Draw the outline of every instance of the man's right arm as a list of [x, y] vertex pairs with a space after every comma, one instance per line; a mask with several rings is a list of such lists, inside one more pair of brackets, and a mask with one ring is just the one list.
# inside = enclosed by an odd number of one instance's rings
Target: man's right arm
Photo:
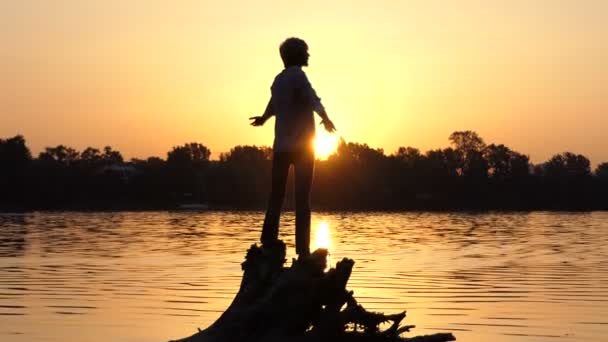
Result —
[[268, 120], [270, 117], [274, 115], [272, 103], [272, 97], [271, 97], [264, 112], [262, 116], [262, 118], [264, 121], [264, 122]]
[[274, 115], [272, 102], [272, 98], [271, 98], [268, 103], [266, 108], [262, 116], [256, 116], [248, 118], [254, 122], [249, 123], [253, 126], [262, 126], [270, 117]]

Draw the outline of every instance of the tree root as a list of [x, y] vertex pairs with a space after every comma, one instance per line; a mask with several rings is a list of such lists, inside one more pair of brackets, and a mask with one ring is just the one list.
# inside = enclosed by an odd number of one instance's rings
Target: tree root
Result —
[[[216, 322], [207, 328], [199, 331], [193, 335], [173, 342], [238, 342], [242, 341], [253, 342], [303, 342], [334, 341], [373, 342], [378, 341], [440, 342], [456, 340], [450, 332], [409, 338], [399, 336], [416, 326], [411, 325], [399, 326], [406, 315], [406, 311], [390, 315], [368, 311], [356, 301], [353, 292], [345, 290], [354, 265], [354, 260], [346, 258], [337, 263], [336, 267], [324, 272], [327, 265], [327, 249], [318, 249], [309, 256], [293, 262], [291, 267], [285, 268], [285, 244], [280, 241], [270, 248], [262, 248], [254, 244], [248, 251], [242, 266], [244, 273], [239, 290], [232, 303]], [[390, 324], [388, 328], [381, 330], [381, 325]]]

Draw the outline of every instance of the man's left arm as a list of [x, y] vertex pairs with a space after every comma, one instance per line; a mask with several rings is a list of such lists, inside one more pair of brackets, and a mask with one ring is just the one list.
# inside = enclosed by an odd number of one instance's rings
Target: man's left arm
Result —
[[304, 72], [302, 72], [301, 77], [301, 89], [306, 99], [307, 103], [309, 103], [314, 111], [322, 118], [321, 124], [323, 124], [325, 128], [328, 132], [332, 132], [336, 130], [336, 129], [332, 121], [330, 120], [326, 111], [315, 91]]
[[271, 97], [264, 112], [262, 116], [257, 116], [248, 118], [251, 120], [255, 120], [250, 124], [253, 126], [262, 126], [270, 117], [274, 115], [273, 107], [272, 102], [272, 97]]
[[262, 118], [264, 121], [264, 122], [268, 120], [270, 117], [274, 115], [272, 100], [272, 97], [271, 97], [264, 112], [262, 116]]

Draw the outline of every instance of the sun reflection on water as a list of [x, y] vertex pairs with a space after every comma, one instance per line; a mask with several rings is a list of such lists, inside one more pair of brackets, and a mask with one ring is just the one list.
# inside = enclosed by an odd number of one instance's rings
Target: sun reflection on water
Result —
[[331, 241], [330, 234], [329, 223], [325, 221], [321, 221], [318, 225], [315, 231], [315, 235], [314, 241], [313, 250], [320, 248], [324, 248], [329, 250], [331, 247]]

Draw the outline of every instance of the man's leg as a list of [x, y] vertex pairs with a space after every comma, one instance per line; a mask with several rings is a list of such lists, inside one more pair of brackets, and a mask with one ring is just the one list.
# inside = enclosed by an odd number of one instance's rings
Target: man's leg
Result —
[[307, 149], [297, 155], [294, 163], [295, 175], [296, 216], [296, 253], [304, 256], [310, 254], [310, 238], [311, 222], [310, 193], [312, 184], [314, 168], [314, 151]]
[[287, 153], [283, 152], [276, 152], [273, 154], [272, 167], [272, 174], [271, 191], [261, 237], [262, 244], [269, 245], [278, 240], [278, 234], [280, 214], [285, 194], [285, 189], [290, 163], [290, 159]]

